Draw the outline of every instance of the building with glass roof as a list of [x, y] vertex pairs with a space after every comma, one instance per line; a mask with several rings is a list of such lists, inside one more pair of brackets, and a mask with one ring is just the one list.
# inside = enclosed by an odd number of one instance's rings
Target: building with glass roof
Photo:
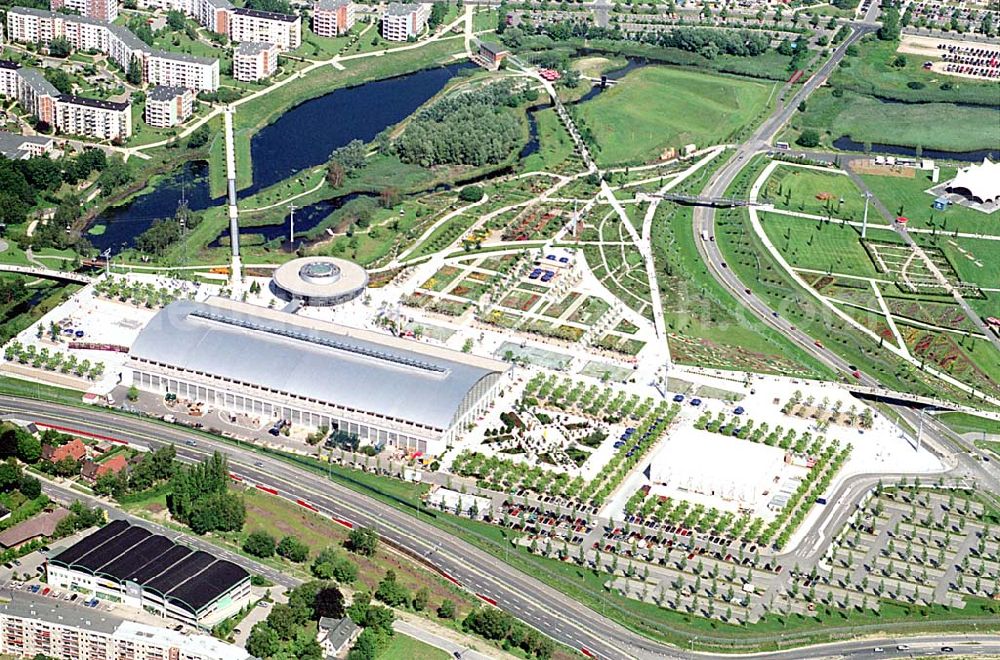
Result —
[[311, 429], [323, 427], [356, 435], [361, 443], [435, 455], [442, 453], [469, 422], [485, 412], [510, 365], [506, 363], [364, 329], [352, 328], [221, 298], [212, 298], [205, 302], [178, 301], [162, 309], [140, 333], [130, 351], [125, 379], [144, 391], [176, 395], [177, 399], [200, 402], [208, 407], [259, 418], [262, 424], [281, 419]]

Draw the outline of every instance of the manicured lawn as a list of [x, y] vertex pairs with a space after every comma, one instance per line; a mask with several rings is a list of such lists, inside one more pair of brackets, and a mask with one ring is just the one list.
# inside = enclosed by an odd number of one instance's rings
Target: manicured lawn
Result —
[[396, 632], [392, 638], [390, 644], [382, 654], [378, 656], [379, 660], [446, 660], [452, 656], [442, 650], [424, 643], [418, 640]]
[[[934, 185], [930, 179], [930, 172], [917, 171], [915, 177], [907, 178], [888, 176], [862, 175], [862, 179], [871, 190], [885, 205], [891, 213], [905, 215], [909, 220], [909, 226], [924, 228], [936, 228], [942, 232], [954, 231], [1000, 235], [1000, 223], [996, 222], [996, 213], [989, 215], [958, 205], [952, 205], [943, 211], [935, 211], [932, 206], [934, 197], [925, 191]], [[955, 177], [956, 169], [951, 167], [941, 167], [940, 181], [945, 182]]]
[[523, 160], [522, 166], [525, 171], [553, 171], [561, 164], [566, 162], [574, 153], [574, 145], [572, 139], [559, 119], [554, 109], [539, 110], [534, 114], [537, 124], [539, 147], [538, 151]]
[[[938, 236], [929, 243], [942, 249], [957, 272], [962, 281], [977, 284], [984, 287], [994, 288], [1000, 285], [1000, 241], [957, 238], [946, 236]], [[919, 243], [927, 244], [925, 237], [921, 237]]]
[[773, 243], [792, 266], [852, 275], [877, 277], [878, 273], [860, 242], [860, 229], [836, 222], [820, 221], [773, 214], [760, 214], [762, 225]]
[[[821, 89], [809, 99], [806, 113], [793, 117], [793, 126], [814, 128], [826, 134], [828, 144], [844, 135], [856, 141], [956, 151], [970, 151], [980, 149], [1000, 149], [1000, 125], [995, 107], [958, 105], [950, 103], [894, 103], [881, 101], [873, 97], [847, 92], [840, 98], [834, 97], [829, 89]], [[974, 125], [977, 130], [967, 130]]]
[[659, 156], [666, 147], [679, 148], [688, 143], [695, 143], [700, 147], [720, 142], [741, 129], [753, 124], [758, 115], [766, 106], [772, 91], [772, 84], [662, 66], [647, 66], [625, 76], [620, 83], [578, 108], [579, 114], [599, 146], [595, 158], [602, 164], [648, 161]]
[[[762, 196], [774, 203], [777, 208], [827, 217], [859, 221], [863, 218], [864, 202], [862, 193], [849, 177], [843, 174], [831, 173], [791, 166], [778, 166], [764, 185]], [[885, 222], [870, 210], [870, 221], [876, 223]]]

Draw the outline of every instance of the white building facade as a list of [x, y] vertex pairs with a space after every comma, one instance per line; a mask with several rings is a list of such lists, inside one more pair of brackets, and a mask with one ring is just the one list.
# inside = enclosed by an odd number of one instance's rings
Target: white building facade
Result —
[[415, 38], [426, 29], [431, 10], [431, 3], [407, 4], [392, 2], [388, 7], [382, 18], [382, 35], [384, 39], [391, 41], [406, 41], [411, 38]]

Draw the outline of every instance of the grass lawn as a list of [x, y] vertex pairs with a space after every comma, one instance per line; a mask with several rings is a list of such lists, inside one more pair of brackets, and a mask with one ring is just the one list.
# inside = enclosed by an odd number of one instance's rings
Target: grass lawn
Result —
[[552, 171], [572, 157], [574, 153], [574, 145], [572, 139], [559, 119], [554, 109], [539, 110], [534, 114], [537, 125], [539, 147], [537, 151], [526, 158], [522, 161], [522, 168], [526, 171]]
[[844, 225], [835, 221], [829, 222], [772, 214], [760, 213], [760, 219], [765, 232], [791, 266], [851, 275], [878, 277], [878, 273], [860, 242], [860, 230], [850, 225]]
[[[896, 103], [881, 101], [870, 96], [846, 92], [839, 98], [834, 97], [830, 89], [822, 88], [809, 99], [806, 112], [793, 117], [793, 126], [800, 128], [808, 127], [816, 129], [825, 137], [828, 144], [841, 137], [848, 137], [856, 141], [956, 151], [969, 151], [981, 149], [1000, 149], [1000, 125], [995, 107], [958, 105], [951, 103]], [[967, 130], [971, 126], [976, 126], [977, 130]]]
[[647, 66], [625, 76], [619, 84], [578, 107], [578, 113], [586, 127], [592, 132], [599, 147], [595, 156], [600, 164], [643, 162], [657, 158], [667, 146], [679, 148], [688, 143], [695, 143], [700, 147], [719, 142], [754, 123], [759, 113], [767, 106], [773, 84], [662, 66]]
[[[997, 83], [956, 78], [921, 68], [927, 58], [920, 55], [902, 54], [907, 64], [901, 68], [892, 65], [900, 54], [896, 52], [897, 43], [878, 40], [872, 33], [858, 45], [859, 55], [845, 58], [829, 80], [832, 87], [840, 87], [863, 94], [918, 103], [968, 103], [995, 107], [997, 102]], [[921, 83], [925, 87], [912, 90], [907, 84], [911, 82]], [[960, 131], [959, 124], [955, 122], [956, 132]]]
[[[988, 215], [959, 205], [951, 205], [944, 211], [935, 211], [932, 206], [934, 197], [924, 191], [934, 185], [931, 181], [929, 172], [917, 171], [915, 177], [911, 178], [871, 175], [862, 175], [862, 179], [871, 190], [885, 205], [891, 213], [904, 215], [909, 218], [909, 226], [921, 228], [936, 228], [942, 232], [955, 231], [977, 233], [985, 232], [1000, 236], [1000, 225], [995, 214]], [[956, 167], [941, 167], [940, 182], [948, 181], [956, 175]]]
[[[1000, 285], [1000, 241], [962, 238], [956, 238], [948, 236], [938, 236], [929, 243], [942, 249], [946, 256], [957, 272], [962, 281], [977, 284], [984, 287], [994, 288]], [[922, 244], [927, 244], [923, 237], [918, 241]]]
[[397, 632], [391, 639], [390, 644], [382, 654], [378, 656], [378, 660], [446, 660], [452, 656], [442, 650]]
[[[778, 166], [764, 185], [763, 196], [773, 202], [776, 207], [786, 210], [842, 219], [861, 221], [863, 217], [864, 203], [862, 192], [847, 175], [832, 172], [828, 173], [792, 166]], [[870, 215], [869, 219], [874, 223], [882, 222], [877, 215]]]

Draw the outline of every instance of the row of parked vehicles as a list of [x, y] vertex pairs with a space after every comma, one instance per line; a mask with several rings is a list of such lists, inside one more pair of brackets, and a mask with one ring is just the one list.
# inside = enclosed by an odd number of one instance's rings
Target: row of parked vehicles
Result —
[[[87, 598], [78, 593], [72, 592], [62, 592], [43, 584], [29, 584], [12, 580], [8, 587], [13, 590], [23, 590], [26, 592], [69, 602], [77, 602], [84, 607], [97, 608], [101, 605], [99, 599], [95, 597]], [[112, 605], [106, 605], [105, 608], [108, 612], [113, 610]]]
[[[519, 504], [504, 500], [501, 506], [501, 514], [508, 515], [510, 527], [522, 527], [526, 533], [533, 534], [537, 537], [558, 538], [572, 543], [579, 544], [583, 542], [583, 536], [593, 529], [592, 525], [582, 517], [575, 517], [568, 514], [544, 509], [535, 505], [529, 505]], [[499, 520], [494, 520], [490, 522], [502, 522]]]

